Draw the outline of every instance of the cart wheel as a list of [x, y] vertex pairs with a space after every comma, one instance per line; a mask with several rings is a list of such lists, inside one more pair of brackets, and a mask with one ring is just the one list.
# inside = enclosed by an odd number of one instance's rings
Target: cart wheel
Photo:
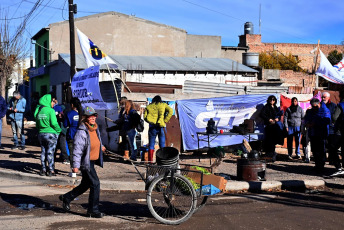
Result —
[[209, 196], [203, 196], [201, 202], [197, 202], [197, 204], [196, 208], [194, 212], [195, 213], [202, 209], [205, 205], [207, 201], [208, 197]]
[[176, 225], [181, 223], [185, 221], [190, 218], [196, 208], [197, 200], [196, 193], [191, 183], [185, 177], [178, 174], [174, 174], [173, 177], [164, 175], [160, 176], [153, 180], [151, 184], [148, 189], [147, 196], [147, 201], [148, 207], [153, 216], [159, 221], [165, 224]]

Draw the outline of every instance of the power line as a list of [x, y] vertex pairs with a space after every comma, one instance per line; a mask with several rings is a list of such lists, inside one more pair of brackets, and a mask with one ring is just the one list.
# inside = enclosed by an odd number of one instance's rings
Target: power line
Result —
[[[78, 12], [83, 13], [104, 13], [104, 11], [79, 11], [78, 9]], [[58, 10], [64, 10], [64, 7], [62, 8], [51, 6], [49, 6], [45, 5], [45, 7]], [[34, 3], [34, 2], [27, 0], [22, 0], [29, 3]]]
[[[246, 21], [224, 13], [207, 7], [191, 2], [187, 0], [181, 0], [183, 1], [198, 7], [214, 12], [222, 15], [228, 17], [241, 21], [245, 22]], [[262, 30], [266, 31], [273, 31], [281, 33], [283, 33], [290, 36], [304, 41], [309, 43], [310, 41], [307, 40], [303, 38], [298, 37], [294, 35], [286, 33], [286, 32], [276, 30], [274, 29], [269, 28], [265, 29]]]

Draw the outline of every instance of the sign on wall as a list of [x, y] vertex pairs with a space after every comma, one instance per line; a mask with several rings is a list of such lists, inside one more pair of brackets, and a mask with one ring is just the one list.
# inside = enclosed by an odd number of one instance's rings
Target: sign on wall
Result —
[[[263, 127], [261, 119], [259, 117], [259, 112], [266, 102], [269, 95], [264, 94], [262, 95], [246, 95], [226, 97], [202, 99], [180, 100], [177, 101], [180, 124], [182, 135], [184, 150], [193, 150], [198, 149], [197, 132], [205, 132], [208, 120], [213, 117], [218, 130], [222, 129], [226, 132], [228, 132], [232, 129], [234, 125], [238, 125], [243, 123], [245, 119], [255, 119], [259, 132], [263, 132]], [[220, 135], [215, 138], [211, 136], [210, 147], [223, 146], [227, 146], [242, 143], [244, 136], [238, 136]], [[200, 148], [208, 147], [208, 143], [205, 141], [200, 141]], [[251, 135], [251, 139], [258, 139], [258, 135]], [[274, 95], [278, 98], [279, 98], [279, 95]], [[279, 107], [279, 100], [277, 103]], [[206, 137], [202, 137], [204, 140]]]
[[92, 107], [96, 110], [105, 110], [109, 109], [107, 105], [103, 100], [100, 92], [99, 85], [99, 66], [94, 66], [87, 69], [77, 72], [74, 76], [71, 84], [72, 92], [73, 97], [78, 97], [83, 107], [88, 106]]

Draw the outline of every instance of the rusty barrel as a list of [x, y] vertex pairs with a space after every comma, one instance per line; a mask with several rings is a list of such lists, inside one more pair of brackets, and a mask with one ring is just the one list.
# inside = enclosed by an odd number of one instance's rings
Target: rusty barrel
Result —
[[237, 164], [237, 176], [238, 180], [251, 181], [256, 181], [265, 180], [266, 163], [262, 161], [251, 159], [238, 159]]

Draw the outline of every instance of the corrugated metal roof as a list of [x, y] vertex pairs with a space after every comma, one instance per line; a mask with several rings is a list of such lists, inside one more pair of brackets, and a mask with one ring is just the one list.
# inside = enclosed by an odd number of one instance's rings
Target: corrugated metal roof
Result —
[[241, 95], [245, 94], [245, 86], [239, 85], [226, 84], [220, 83], [207, 82], [193, 81], [187, 80], [184, 82], [183, 91], [185, 93], [195, 93], [208, 94], [212, 94], [231, 95], [229, 96], [237, 95]]
[[228, 84], [218, 83], [207, 82], [193, 81], [188, 80], [184, 82], [183, 93], [196, 93], [205, 94], [209, 93], [210, 94], [231, 95], [254, 94], [266, 94], [285, 93], [288, 91], [288, 87], [280, 86], [248, 86]]
[[[237, 62], [230, 59], [220, 58], [203, 58], [181, 57], [173, 57], [151, 56], [131, 56], [109, 55], [117, 64], [119, 70], [132, 70], [155, 71], [194, 71], [217, 72], [238, 72], [253, 73], [257, 73], [258, 71]], [[86, 62], [82, 54], [76, 54], [76, 65], [78, 69], [83, 69], [87, 68]], [[62, 59], [68, 64], [70, 64], [70, 54], [59, 54]], [[106, 67], [102, 67], [101, 69], [106, 69]]]

